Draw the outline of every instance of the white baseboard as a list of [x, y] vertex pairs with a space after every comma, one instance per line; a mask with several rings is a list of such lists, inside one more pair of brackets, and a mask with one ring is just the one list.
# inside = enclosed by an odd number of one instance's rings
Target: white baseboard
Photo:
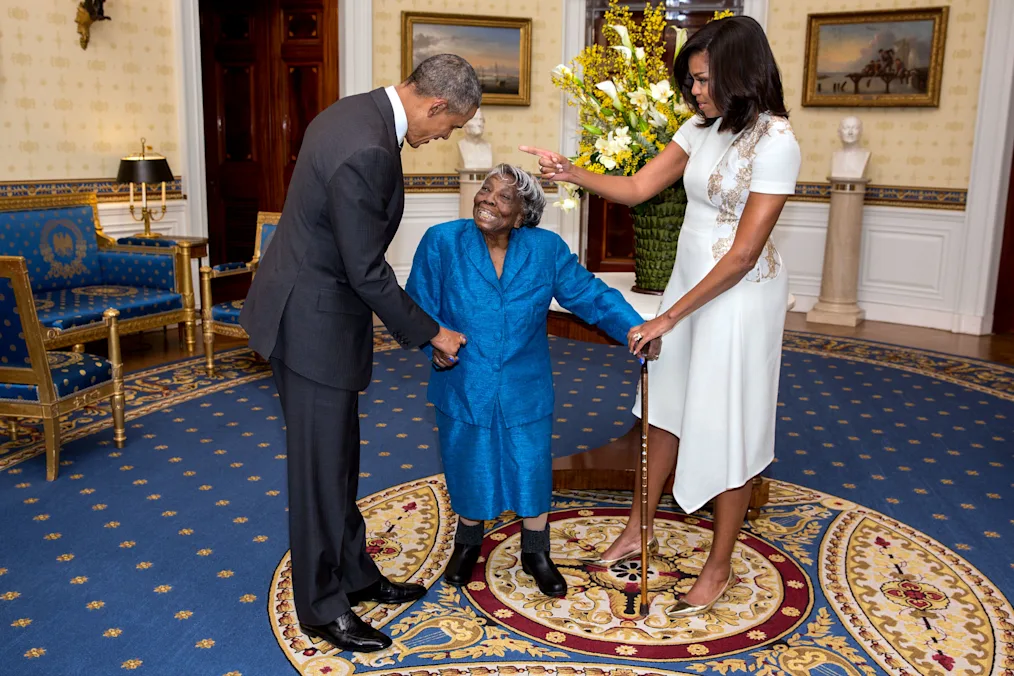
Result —
[[[885, 304], [874, 302], [861, 302], [860, 306], [866, 312], [866, 321], [878, 321], [951, 331], [956, 315], [950, 312]], [[795, 293], [796, 304], [792, 312], [799, 312], [804, 314], [810, 310], [817, 301], [817, 295], [804, 295]], [[957, 331], [964, 333], [971, 333], [971, 331]]]

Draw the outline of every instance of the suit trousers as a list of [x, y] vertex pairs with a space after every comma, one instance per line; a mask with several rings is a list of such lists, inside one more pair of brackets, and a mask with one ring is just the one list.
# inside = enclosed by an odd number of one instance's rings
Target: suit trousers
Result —
[[360, 462], [360, 435], [358, 411], [358, 392], [331, 387], [306, 378], [294, 372], [276, 357], [271, 362], [286, 425], [289, 525], [293, 592], [296, 612], [301, 623], [319, 625], [330, 623], [351, 608], [346, 594], [368, 587], [382, 575], [366, 549], [366, 525], [356, 503]]

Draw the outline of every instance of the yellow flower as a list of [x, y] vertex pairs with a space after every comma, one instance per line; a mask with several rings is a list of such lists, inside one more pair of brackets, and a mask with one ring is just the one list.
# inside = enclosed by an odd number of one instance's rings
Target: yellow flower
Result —
[[735, 16], [734, 12], [730, 10], [722, 10], [720, 11], [715, 11], [711, 20], [711, 21], [718, 20], [726, 18]]

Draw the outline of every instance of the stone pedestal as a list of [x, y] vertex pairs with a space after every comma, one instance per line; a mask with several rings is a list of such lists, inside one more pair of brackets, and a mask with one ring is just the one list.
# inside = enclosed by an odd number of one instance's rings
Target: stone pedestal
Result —
[[459, 169], [459, 218], [471, 218], [473, 211], [473, 203], [475, 195], [480, 188], [489, 170], [483, 169]]
[[840, 179], [831, 177], [831, 197], [819, 300], [807, 314], [807, 322], [820, 323], [855, 327], [864, 321], [865, 313], [857, 304], [858, 270], [859, 266], [864, 195], [868, 179]]

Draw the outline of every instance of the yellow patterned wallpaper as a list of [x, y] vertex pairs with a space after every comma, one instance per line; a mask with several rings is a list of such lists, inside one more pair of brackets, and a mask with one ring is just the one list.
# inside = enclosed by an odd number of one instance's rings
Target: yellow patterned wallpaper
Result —
[[[550, 72], [562, 59], [562, 3], [557, 0], [514, 0], [507, 4], [491, 3], [487, 0], [374, 0], [373, 33], [373, 80], [375, 86], [385, 86], [401, 81], [401, 11], [413, 11], [532, 18], [532, 66], [531, 105], [527, 107], [505, 106], [487, 106], [483, 109], [486, 129], [485, 136], [492, 144], [494, 161], [516, 163], [533, 170], [536, 166], [534, 158], [516, 150], [519, 144], [538, 145], [554, 149], [559, 147], [561, 97], [550, 81]], [[463, 135], [459, 130], [446, 141], [435, 141], [417, 150], [406, 147], [403, 153], [403, 166], [405, 174], [447, 174], [456, 172], [460, 162], [457, 143]]]
[[2, 123], [0, 180], [48, 180], [114, 177], [120, 157], [138, 150], [141, 136], [158, 152], [165, 154], [173, 171], [179, 175], [175, 58], [171, 0], [120, 0], [106, 5], [106, 14], [111, 20], [92, 24], [90, 45], [83, 51], [79, 44], [75, 19], [77, 2], [73, 0], [0, 0], [0, 119]]
[[[782, 73], [787, 105], [803, 152], [801, 182], [825, 182], [830, 169], [831, 154], [841, 145], [836, 133], [839, 120], [850, 113], [859, 116], [864, 126], [863, 145], [872, 151], [868, 174], [873, 184], [964, 189], [968, 186], [988, 11], [988, 0], [817, 0], [773, 0], [769, 4], [767, 32]], [[805, 108], [801, 106], [807, 15], [811, 13], [951, 5], [946, 42], [940, 108]]]

